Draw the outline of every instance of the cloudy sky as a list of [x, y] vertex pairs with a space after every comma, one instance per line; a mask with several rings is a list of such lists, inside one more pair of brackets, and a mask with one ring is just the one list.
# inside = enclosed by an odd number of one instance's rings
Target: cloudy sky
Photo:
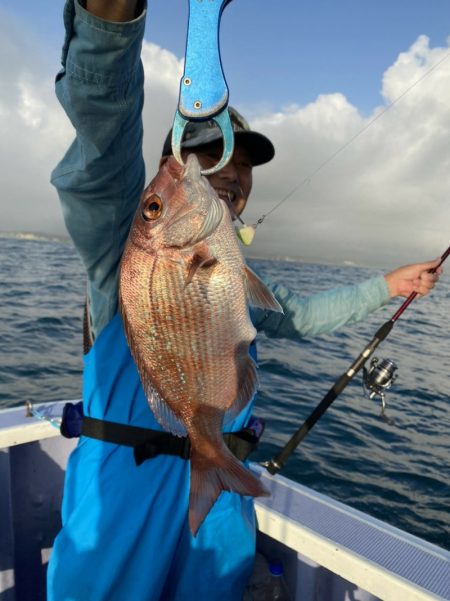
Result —
[[[253, 126], [273, 139], [277, 152], [271, 164], [255, 169], [253, 196], [244, 217], [251, 224], [295, 189], [293, 193], [259, 228], [250, 252], [254, 255], [281, 256], [328, 262], [347, 262], [385, 267], [439, 256], [450, 243], [450, 8], [449, 0], [379, 0], [375, 2], [323, 0], [234, 0], [224, 13], [221, 30], [222, 61], [230, 89], [230, 102], [248, 117]], [[53, 78], [59, 67], [60, 48], [63, 36], [62, 17], [63, 0], [0, 0], [0, 136], [1, 210], [0, 231], [28, 231], [55, 234], [65, 233], [56, 194], [48, 182], [50, 172], [72, 140], [73, 130], [54, 97]], [[188, 0], [151, 0], [142, 58], [146, 70], [145, 151], [148, 179], [154, 175], [162, 144], [176, 108], [179, 78], [182, 72]]]

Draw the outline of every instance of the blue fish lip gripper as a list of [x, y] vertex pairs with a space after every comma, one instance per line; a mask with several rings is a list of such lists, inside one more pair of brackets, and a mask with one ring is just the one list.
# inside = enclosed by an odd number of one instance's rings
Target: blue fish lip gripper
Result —
[[225, 80], [221, 62], [219, 43], [219, 30], [222, 11], [232, 0], [189, 0], [189, 13], [184, 72], [180, 82], [179, 103], [174, 119], [172, 131], [172, 152], [177, 161], [182, 165], [181, 145], [185, 128], [190, 121], [200, 121], [213, 120], [220, 129], [223, 137], [223, 154], [218, 163], [213, 167], [202, 171], [203, 175], [215, 173], [224, 167], [232, 157], [234, 149], [234, 135], [228, 109], [229, 90]]

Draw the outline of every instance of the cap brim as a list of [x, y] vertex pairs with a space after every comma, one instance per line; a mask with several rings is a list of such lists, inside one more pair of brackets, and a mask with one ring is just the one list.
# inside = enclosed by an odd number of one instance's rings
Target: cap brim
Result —
[[[234, 131], [235, 145], [241, 145], [248, 152], [252, 165], [256, 166], [264, 164], [272, 160], [275, 154], [275, 149], [271, 141], [265, 135], [252, 131]], [[221, 140], [223, 134], [217, 129], [210, 129], [208, 130], [203, 130], [200, 135], [182, 142], [182, 149], [195, 148], [199, 148], [213, 142]], [[170, 132], [164, 145], [163, 154], [172, 154], [171, 143], [171, 132]]]

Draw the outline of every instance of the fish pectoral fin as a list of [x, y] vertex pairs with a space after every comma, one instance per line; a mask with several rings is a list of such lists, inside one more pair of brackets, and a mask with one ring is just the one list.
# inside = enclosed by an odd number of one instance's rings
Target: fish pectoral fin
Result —
[[244, 270], [246, 285], [246, 292], [248, 301], [250, 305], [261, 308], [283, 313], [283, 309], [276, 299], [273, 294], [263, 281], [245, 264]]
[[192, 257], [191, 262], [185, 284], [185, 286], [189, 285], [198, 269], [213, 266], [217, 262], [217, 258], [212, 254], [207, 244], [200, 243], [194, 246], [194, 253]]
[[241, 464], [225, 445], [214, 462], [203, 456], [193, 447], [191, 453], [191, 479], [189, 503], [189, 526], [192, 533], [195, 538], [200, 527], [222, 490], [234, 492], [242, 495], [259, 496], [268, 496], [269, 492], [255, 475]]

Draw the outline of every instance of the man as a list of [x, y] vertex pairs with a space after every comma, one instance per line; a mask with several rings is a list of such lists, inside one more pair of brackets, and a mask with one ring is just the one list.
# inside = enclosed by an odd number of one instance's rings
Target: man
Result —
[[[101, 601], [213, 600], [234, 601], [240, 599], [252, 569], [255, 544], [255, 522], [252, 499], [228, 492], [221, 493], [194, 539], [187, 524], [189, 481], [189, 460], [181, 454], [171, 454], [163, 448], [137, 466], [136, 454], [127, 442], [117, 442], [117, 436], [162, 430], [149, 408], [125, 338], [116, 302], [119, 264], [132, 219], [144, 186], [144, 165], [142, 155], [143, 72], [140, 57], [146, 10], [135, 0], [88, 0], [85, 9], [78, 0], [68, 0], [65, 9], [66, 40], [62, 56], [63, 68], [57, 77], [57, 94], [75, 128], [77, 137], [51, 176], [61, 199], [66, 224], [87, 270], [90, 330], [93, 344], [84, 359], [83, 400], [86, 423], [100, 424], [101, 434], [85, 431], [68, 462], [62, 512], [63, 527], [55, 542], [48, 571], [48, 601], [80, 600]], [[301, 300], [281, 285], [271, 287], [286, 314], [252, 311], [252, 319], [257, 329], [269, 335], [294, 339], [324, 333], [362, 318], [398, 294], [406, 295], [413, 290], [426, 295], [438, 277], [426, 272], [435, 262], [402, 268], [356, 285]], [[233, 217], [244, 211], [252, 186], [252, 168], [273, 158], [273, 146], [267, 138], [251, 130], [240, 114], [231, 112], [237, 147], [229, 164], [208, 179], [221, 197], [229, 204]], [[204, 168], [217, 161], [221, 153], [220, 135], [206, 124], [188, 129], [183, 152], [195, 152]], [[251, 402], [233, 422], [229, 429], [235, 433], [248, 424], [253, 409]], [[162, 161], [171, 153], [169, 137], [164, 145]], [[115, 424], [112, 436], [105, 435], [105, 424]]]

